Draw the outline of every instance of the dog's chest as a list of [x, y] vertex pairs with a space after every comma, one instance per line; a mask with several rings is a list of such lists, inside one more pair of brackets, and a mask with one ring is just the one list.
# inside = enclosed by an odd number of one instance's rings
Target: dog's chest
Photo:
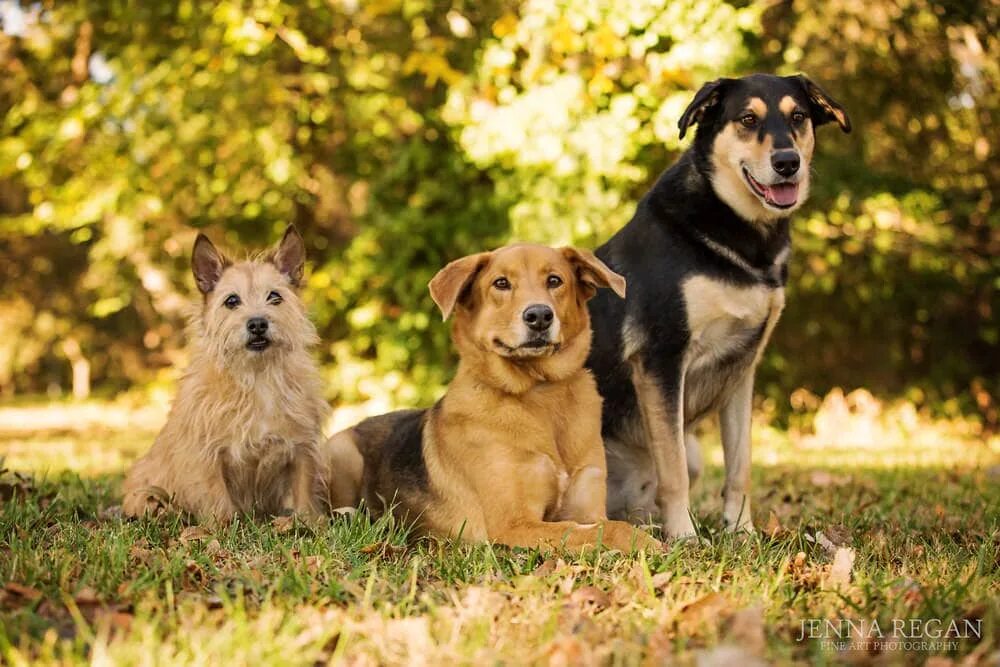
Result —
[[688, 413], [698, 413], [725, 396], [736, 381], [756, 363], [784, 306], [784, 289], [763, 284], [748, 286], [736, 286], [701, 275], [686, 279], [682, 286], [685, 304], [689, 342], [685, 357], [686, 375], [685, 390]]

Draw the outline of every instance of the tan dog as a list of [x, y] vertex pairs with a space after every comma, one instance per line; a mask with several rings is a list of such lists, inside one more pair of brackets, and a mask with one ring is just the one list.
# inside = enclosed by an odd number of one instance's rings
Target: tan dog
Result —
[[623, 551], [660, 545], [656, 540], [626, 523], [606, 520], [606, 463], [601, 437], [601, 402], [592, 375], [582, 367], [590, 349], [591, 331], [586, 302], [601, 287], [610, 287], [623, 298], [626, 282], [587, 251], [566, 248], [558, 250], [536, 245], [516, 245], [455, 260], [439, 272], [430, 283], [431, 295], [446, 319], [454, 312], [452, 336], [461, 358], [457, 373], [446, 394], [432, 409], [401, 411], [370, 419], [331, 438], [326, 449], [333, 468], [341, 474], [331, 482], [332, 506], [356, 504], [362, 497], [375, 513], [392, 504], [399, 515], [416, 521], [420, 532], [519, 546], [565, 545], [571, 549], [601, 543]]
[[274, 514], [287, 512], [314, 513], [323, 492], [318, 488], [317, 455], [323, 419], [328, 408], [322, 397], [320, 379], [309, 349], [319, 340], [296, 291], [303, 274], [305, 251], [301, 236], [290, 226], [277, 248], [262, 257], [234, 263], [222, 256], [205, 236], [199, 235], [193, 248], [192, 269], [204, 300], [192, 324], [195, 342], [190, 365], [180, 381], [179, 391], [166, 423], [149, 452], [134, 465], [125, 479], [123, 509], [128, 516], [141, 516], [158, 501], [169, 500], [182, 509], [202, 517], [224, 522], [240, 512]]

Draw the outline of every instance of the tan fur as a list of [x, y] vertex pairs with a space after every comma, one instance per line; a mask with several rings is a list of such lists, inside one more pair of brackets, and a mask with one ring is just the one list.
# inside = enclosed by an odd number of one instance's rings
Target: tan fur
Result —
[[[744, 219], [756, 225], [765, 226], [774, 221], [786, 217], [808, 199], [810, 187], [810, 164], [815, 141], [811, 126], [811, 121], [807, 119], [801, 126], [792, 132], [793, 147], [799, 152], [802, 165], [796, 177], [798, 185], [798, 203], [789, 209], [776, 209], [766, 205], [751, 189], [742, 172], [744, 166], [748, 168], [753, 177], [762, 183], [770, 184], [775, 180], [771, 165], [772, 139], [770, 134], [765, 135], [764, 141], [758, 141], [756, 129], [743, 128], [738, 121], [729, 123], [714, 139], [711, 157], [713, 169], [712, 184], [719, 197]], [[747, 109], [763, 120], [768, 113], [784, 113], [789, 116], [795, 107], [786, 112], [782, 109], [769, 110], [761, 98], [751, 98]], [[781, 105], [787, 100], [795, 101], [787, 96], [782, 100]]]
[[[621, 550], [658, 547], [660, 543], [629, 524], [606, 519], [606, 461], [600, 433], [601, 401], [591, 374], [582, 367], [590, 349], [591, 330], [586, 302], [599, 286], [610, 286], [623, 297], [625, 281], [587, 251], [516, 245], [458, 260], [443, 268], [430, 284], [431, 293], [444, 315], [455, 314], [452, 336], [461, 358], [457, 374], [440, 403], [427, 413], [422, 433], [422, 448], [429, 488], [411, 492], [374, 483], [376, 488], [355, 489], [355, 497], [395, 499], [404, 505], [397, 510], [411, 518], [418, 517], [421, 531], [473, 541], [493, 541], [513, 546], [556, 546], [578, 548], [599, 543]], [[367, 422], [328, 441], [326, 451], [339, 471], [345, 450], [348, 458], [373, 446], [386, 436]], [[554, 310], [551, 345], [543, 349], [520, 348], [528, 334], [521, 318], [526, 306], [545, 304]], [[365, 480], [385, 479], [385, 474], [365, 469]], [[546, 280], [555, 274], [563, 283], [552, 289]], [[510, 289], [495, 288], [497, 278], [509, 280]]]
[[[124, 512], [135, 517], [148, 512], [150, 498], [165, 493], [177, 507], [207, 520], [226, 521], [242, 511], [275, 514], [289, 510], [308, 514], [316, 511], [320, 493], [316, 468], [321, 426], [328, 408], [322, 397], [320, 376], [309, 351], [319, 340], [296, 291], [304, 259], [301, 237], [291, 227], [280, 246], [270, 255], [233, 264], [218, 254], [204, 236], [199, 238], [194, 257], [196, 280], [205, 297], [190, 326], [194, 343], [190, 363], [179, 383], [178, 392], [166, 423], [149, 452], [130, 469], [124, 483]], [[247, 319], [261, 316], [269, 322], [270, 347], [260, 352], [247, 349]], [[241, 305], [233, 310], [222, 303], [231, 293], [240, 296]], [[282, 297], [281, 304], [268, 303], [268, 295], [273, 291]]]

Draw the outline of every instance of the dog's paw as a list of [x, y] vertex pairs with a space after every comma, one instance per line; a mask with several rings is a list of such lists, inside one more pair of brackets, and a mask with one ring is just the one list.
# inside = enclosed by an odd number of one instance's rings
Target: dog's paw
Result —
[[663, 524], [662, 530], [665, 537], [672, 540], [689, 539], [696, 537], [696, 530], [690, 516], [685, 509], [684, 514], [678, 513], [672, 516], [668, 515]]
[[755, 530], [752, 521], [748, 516], [739, 520], [734, 520], [724, 519], [725, 530], [728, 532], [749, 535], [755, 534]]

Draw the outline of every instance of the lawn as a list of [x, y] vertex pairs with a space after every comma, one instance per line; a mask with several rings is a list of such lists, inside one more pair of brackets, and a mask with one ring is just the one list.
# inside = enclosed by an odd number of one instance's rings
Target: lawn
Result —
[[316, 526], [285, 519], [259, 524], [240, 521], [214, 531], [172, 515], [141, 521], [123, 521], [116, 508], [123, 467], [152, 442], [163, 411], [108, 403], [0, 408], [0, 456], [5, 457], [0, 486], [0, 660], [13, 665], [33, 663], [252, 664], [661, 664], [676, 658], [680, 664], [836, 663], [851, 662], [998, 664], [1000, 653], [1000, 439], [982, 436], [963, 422], [936, 422], [906, 410], [881, 410], [875, 415], [832, 414], [816, 421], [816, 433], [781, 432], [756, 424], [754, 483], [755, 536], [741, 537], [720, 532], [721, 451], [711, 429], [705, 437], [706, 472], [693, 491], [701, 539], [672, 544], [665, 552], [631, 555], [599, 550], [580, 555], [408, 539], [405, 526], [370, 521], [363, 513], [345, 514]]

